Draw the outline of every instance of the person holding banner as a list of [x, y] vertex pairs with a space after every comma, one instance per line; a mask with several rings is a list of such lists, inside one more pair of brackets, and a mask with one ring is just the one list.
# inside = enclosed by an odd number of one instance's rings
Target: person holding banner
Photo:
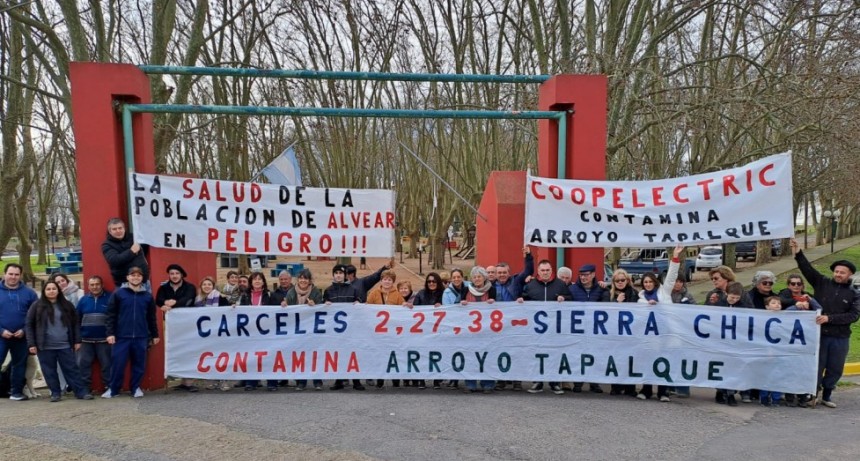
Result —
[[443, 305], [451, 305], [460, 303], [464, 298], [468, 290], [469, 282], [464, 280], [464, 274], [462, 270], [457, 268], [451, 270], [450, 282], [445, 289], [443, 296]]
[[[336, 264], [332, 270], [333, 282], [325, 291], [323, 297], [325, 304], [328, 305], [335, 303], [346, 303], [357, 304], [362, 302], [356, 287], [346, 281], [346, 276], [347, 266], [340, 264]], [[333, 390], [340, 390], [344, 389], [344, 380], [339, 379], [328, 389]], [[358, 378], [352, 380], [354, 390], [363, 391], [366, 389]]]
[[[678, 245], [674, 248], [672, 258], [663, 284], [661, 284], [658, 276], [651, 272], [645, 273], [642, 278], [642, 285], [643, 289], [639, 293], [639, 303], [652, 305], [657, 303], [664, 304], [672, 304], [672, 291], [679, 271], [680, 261], [679, 256], [685, 247]], [[642, 400], [649, 399], [653, 394], [653, 386], [649, 384], [644, 384], [636, 397]], [[658, 385], [657, 392], [657, 396], [661, 402], [671, 402], [668, 393], [669, 386], [662, 385]]]
[[[474, 266], [470, 272], [470, 284], [467, 289], [467, 293], [465, 297], [460, 303], [464, 306], [471, 302], [483, 302], [491, 304], [495, 301], [496, 295], [496, 291], [493, 285], [488, 279], [488, 273], [482, 266]], [[481, 389], [484, 394], [491, 394], [495, 386], [495, 381], [491, 380], [480, 380], [480, 385]], [[464, 392], [469, 393], [478, 392], [478, 381], [474, 380], [465, 380], [465, 387]]]
[[827, 277], [817, 271], [805, 257], [796, 240], [792, 237], [790, 244], [800, 271], [813, 287], [816, 299], [820, 302], [822, 309], [815, 322], [821, 326], [818, 375], [818, 388], [821, 392], [820, 403], [829, 408], [836, 408], [836, 403], [832, 401], [832, 393], [842, 375], [849, 347], [851, 331], [851, 324], [860, 319], [860, 292], [853, 288], [851, 278], [856, 271], [856, 266], [850, 261], [840, 260], [831, 264], [832, 277]]
[[[243, 293], [240, 299], [240, 306], [264, 306], [281, 305], [273, 300], [268, 288], [265, 276], [262, 272], [254, 272], [249, 276], [250, 289]], [[245, 391], [255, 391], [259, 384], [259, 380], [244, 380], [243, 382]], [[278, 384], [277, 380], [267, 380], [267, 390], [271, 392], [277, 391]]]
[[134, 398], [142, 398], [144, 395], [140, 387], [145, 371], [148, 346], [159, 344], [159, 336], [156, 319], [156, 305], [151, 293], [146, 290], [143, 285], [144, 273], [140, 267], [132, 267], [128, 270], [127, 283], [123, 287], [116, 290], [108, 303], [107, 318], [105, 323], [108, 343], [113, 345], [111, 369], [111, 379], [109, 388], [102, 394], [102, 398], [111, 398], [119, 394], [123, 384], [125, 367], [130, 361], [132, 374], [129, 387]]
[[[608, 300], [608, 292], [599, 284], [595, 283], [595, 274], [596, 268], [594, 264], [585, 264], [580, 267], [577, 281], [568, 285], [573, 302], [599, 302]], [[598, 383], [589, 383], [589, 388], [591, 392], [599, 394], [604, 392]], [[584, 382], [574, 382], [571, 390], [575, 393], [581, 393]]]
[[408, 280], [404, 280], [397, 283], [397, 289], [405, 301], [404, 306], [411, 308], [414, 306], [414, 302], [417, 294], [413, 291], [411, 282]]
[[237, 271], [229, 270], [226, 275], [227, 281], [221, 290], [221, 294], [227, 299], [229, 305], [234, 305], [238, 303], [242, 292], [239, 285], [239, 275]]
[[357, 279], [357, 270], [355, 266], [350, 264], [345, 266], [346, 281], [355, 287], [358, 292], [359, 299], [363, 301], [367, 299], [368, 292], [381, 280], [383, 272], [394, 268], [394, 260], [392, 257], [388, 263], [372, 274]]
[[278, 286], [272, 294], [273, 302], [283, 306], [287, 306], [286, 297], [292, 288], [293, 288], [292, 275], [289, 271], [283, 270], [278, 275]]
[[[638, 293], [632, 284], [632, 280], [628, 273], [623, 269], [617, 269], [612, 273], [611, 285], [608, 291], [609, 302], [628, 303], [637, 303], [639, 299]], [[611, 384], [610, 395], [625, 395], [633, 397], [637, 397], [636, 386], [632, 384]]]
[[[558, 302], [570, 301], [572, 298], [570, 290], [564, 282], [554, 277], [552, 263], [548, 260], [541, 260], [538, 265], [537, 273], [537, 277], [528, 282], [524, 287], [522, 295], [517, 300], [518, 303], [522, 303], [527, 300], [532, 301], [550, 301], [554, 300]], [[549, 386], [552, 392], [557, 395], [561, 395], [565, 392], [561, 387], [559, 382], [549, 382]], [[543, 382], [537, 382], [527, 391], [530, 393], [538, 393], [543, 392]]]
[[705, 305], [717, 306], [724, 302], [726, 297], [726, 289], [728, 284], [735, 281], [736, 277], [732, 269], [726, 266], [722, 265], [708, 271], [709, 275], [714, 287], [714, 289], [708, 292], [705, 297]]
[[[313, 277], [310, 269], [302, 269], [297, 275], [297, 283], [292, 286], [285, 298], [286, 306], [306, 305], [312, 307], [323, 302], [323, 296], [321, 291], [313, 285]], [[297, 380], [296, 391], [302, 391], [306, 389], [307, 384], [307, 380]], [[313, 382], [314, 389], [318, 391], [322, 390], [323, 381], [316, 378]]]
[[126, 227], [124, 221], [118, 217], [110, 218], [107, 224], [107, 234], [106, 239], [102, 244], [101, 249], [104, 257], [109, 266], [112, 277], [116, 288], [122, 286], [126, 281], [126, 277], [131, 267], [137, 267], [143, 271], [143, 282], [145, 289], [149, 290], [149, 281], [150, 269], [146, 257], [148, 246], [136, 243], [132, 234], [126, 231]]
[[[178, 264], [171, 264], [167, 266], [168, 281], [162, 284], [158, 289], [156, 297], [156, 305], [162, 312], [166, 313], [175, 308], [193, 307], [197, 295], [196, 288], [191, 284], [186, 282], [187, 272]], [[192, 379], [182, 379], [178, 389], [193, 393], [199, 392]]]
[[[367, 296], [367, 304], [376, 305], [403, 306], [407, 303], [395, 286], [396, 278], [396, 273], [391, 270], [386, 270], [381, 273], [381, 280], [379, 285], [371, 290]], [[384, 389], [384, 379], [377, 379], [375, 385], [377, 389]], [[393, 379], [392, 382], [393, 387], [400, 388], [400, 379]]]
[[430, 305], [436, 307], [438, 307], [442, 305], [444, 291], [445, 289], [442, 278], [437, 272], [431, 272], [426, 276], [425, 281], [424, 288], [418, 292], [413, 303], [415, 305]]
[[193, 303], [194, 307], [221, 306], [229, 306], [231, 305], [228, 299], [222, 295], [215, 287], [215, 280], [210, 276], [206, 276], [200, 281], [199, 288], [200, 290]]
[[521, 296], [524, 285], [527, 283], [527, 278], [533, 275], [534, 271], [534, 259], [530, 252], [530, 248], [527, 244], [522, 250], [524, 257], [524, 270], [516, 275], [511, 276], [511, 268], [507, 262], [499, 262], [496, 266], [496, 280], [494, 284], [497, 292], [497, 301], [514, 301]]

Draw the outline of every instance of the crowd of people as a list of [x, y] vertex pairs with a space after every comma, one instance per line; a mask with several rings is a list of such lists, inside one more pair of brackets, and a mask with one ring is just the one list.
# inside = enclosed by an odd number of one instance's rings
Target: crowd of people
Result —
[[[21, 282], [21, 265], [7, 264], [0, 287], [0, 358], [12, 354], [12, 400], [27, 400], [22, 393], [23, 374], [27, 353], [37, 355], [53, 402], [61, 400], [65, 390], [82, 399], [92, 399], [95, 392], [108, 399], [121, 393], [126, 365], [131, 363], [130, 391], [133, 397], [142, 397], [141, 382], [144, 375], [148, 347], [158, 343], [157, 311], [206, 306], [314, 306], [318, 304], [361, 303], [407, 307], [466, 305], [476, 303], [548, 301], [561, 302], [609, 302], [649, 304], [696, 304], [678, 267], [682, 246], [675, 247], [665, 279], [649, 272], [642, 276], [641, 289], [635, 288], [632, 276], [622, 269], [615, 270], [609, 282], [597, 281], [595, 263], [580, 264], [574, 281], [572, 268], [561, 267], [556, 270], [548, 259], [536, 263], [527, 246], [523, 248], [523, 271], [513, 274], [509, 263], [470, 268], [468, 278], [460, 268], [445, 272], [430, 272], [416, 291], [410, 281], [397, 281], [393, 260], [372, 274], [359, 279], [355, 266], [338, 264], [333, 267], [331, 283], [324, 290], [317, 286], [310, 270], [303, 269], [294, 276], [285, 270], [278, 275], [277, 288], [270, 290], [263, 272], [254, 272], [246, 276], [230, 270], [220, 291], [215, 277], [203, 277], [196, 286], [185, 279], [189, 276], [178, 263], [166, 267], [167, 280], [152, 292], [145, 248], [135, 242], [120, 219], [111, 219], [102, 249], [117, 290], [106, 292], [101, 276], [88, 277], [86, 293], [64, 274], [56, 274], [42, 287], [41, 296]], [[756, 272], [747, 291], [730, 268], [722, 265], [709, 271], [714, 288], [705, 296], [704, 305], [773, 310], [822, 310], [815, 320], [821, 327], [818, 395], [785, 395], [773, 391], [716, 389], [715, 402], [732, 406], [757, 401], [766, 406], [804, 406], [818, 402], [830, 408], [837, 406], [831, 397], [841, 376], [848, 351], [850, 325], [860, 318], [860, 292], [850, 284], [857, 267], [847, 260], [833, 262], [830, 277], [816, 271], [793, 239], [791, 244], [800, 272], [787, 277], [787, 289], [774, 293], [775, 274], [765, 270]], [[433, 380], [432, 387], [439, 390], [444, 385], [467, 392], [491, 393], [508, 387], [522, 391], [523, 383], [486, 380], [447, 381]], [[646, 400], [655, 397], [654, 386], [612, 384], [609, 393]], [[206, 383], [208, 389], [256, 391], [261, 385], [254, 379], [240, 382], [218, 381]], [[668, 403], [670, 395], [689, 396], [689, 388], [657, 385], [656, 399]], [[582, 392], [585, 383], [546, 382], [552, 393]], [[354, 390], [366, 390], [365, 384], [383, 389], [384, 380], [350, 381]], [[104, 389], [93, 389], [90, 372], [97, 361]], [[184, 378], [176, 388], [188, 392], [199, 392], [196, 381]], [[264, 387], [273, 392], [289, 382], [268, 379]], [[426, 380], [405, 380], [403, 385], [427, 388]], [[527, 390], [531, 393], [543, 392], [546, 383], [535, 382]], [[345, 389], [348, 380], [335, 380], [329, 390]], [[602, 393], [601, 383], [588, 383], [589, 392]], [[294, 390], [306, 390], [307, 380], [296, 380]], [[315, 391], [324, 388], [321, 380], [311, 382]], [[804, 278], [815, 292], [807, 293]], [[395, 379], [391, 384], [398, 388], [402, 383]]]

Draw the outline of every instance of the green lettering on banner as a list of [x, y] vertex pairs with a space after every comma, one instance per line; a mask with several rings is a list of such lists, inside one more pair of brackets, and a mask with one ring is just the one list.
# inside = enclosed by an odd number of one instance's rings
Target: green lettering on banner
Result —
[[634, 360], [633, 356], [628, 356], [628, 376], [631, 377], [642, 377], [643, 375], [642, 373], [638, 372], [634, 372], [633, 367], [634, 369]]
[[580, 362], [581, 368], [581, 375], [585, 375], [586, 366], [587, 367], [593, 366], [595, 361], [594, 356], [589, 354], [582, 354]]
[[558, 373], [561, 374], [565, 372], [569, 375], [572, 373], [570, 365], [566, 354], [562, 352], [561, 361], [560, 359], [559, 369]]
[[[462, 352], [455, 352], [452, 357], [452, 367], [455, 372], [460, 372], [464, 369], [465, 365], [465, 360], [464, 356]], [[458, 363], [459, 360], [459, 365]]]
[[682, 375], [685, 380], [692, 380], [696, 378], [697, 374], [698, 361], [693, 359], [692, 363], [692, 371], [690, 372], [687, 371], [687, 366], [688, 360], [683, 358], [681, 367]]
[[[673, 382], [670, 373], [670, 365], [669, 360], [663, 357], [659, 357], [654, 361], [653, 366], [653, 372], [656, 377], [662, 378], [668, 382]], [[662, 363], [663, 367], [659, 367]]]
[[433, 372], [433, 371], [438, 372], [442, 372], [438, 364], [442, 358], [442, 354], [437, 351], [429, 351], [429, 367], [428, 371]]
[[387, 373], [390, 373], [393, 369], [395, 372], [399, 372], [399, 368], [395, 351], [391, 351], [388, 362]]
[[507, 373], [510, 369], [512, 363], [510, 355], [506, 352], [503, 352], [498, 355], [497, 363], [499, 371], [503, 373]]
[[724, 362], [714, 361], [710, 361], [708, 369], [708, 379], [714, 381], [721, 381], [724, 379], [717, 374], [720, 373], [720, 367], [724, 366]]
[[608, 358], [607, 365], [605, 373], [605, 376], [608, 376], [613, 375], [618, 378], [618, 372], [614, 357], [611, 354]]
[[544, 361], [547, 357], [548, 359], [548, 354], [542, 353], [538, 353], [540, 354], [535, 354], [535, 357], [539, 359], [539, 374], [542, 375], [544, 374]]
[[420, 372], [418, 367], [417, 362], [420, 358], [420, 353], [417, 351], [413, 351], [409, 350], [411, 351], [407, 351], [407, 372]]

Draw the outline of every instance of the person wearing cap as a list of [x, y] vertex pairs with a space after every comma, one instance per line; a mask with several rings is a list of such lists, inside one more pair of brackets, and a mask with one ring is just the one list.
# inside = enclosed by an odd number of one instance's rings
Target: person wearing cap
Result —
[[125, 367], [130, 361], [131, 371], [130, 389], [134, 398], [144, 397], [140, 386], [145, 371], [148, 346], [158, 344], [159, 336], [156, 319], [156, 305], [151, 293], [145, 290], [143, 285], [144, 273], [141, 268], [134, 266], [128, 269], [127, 283], [115, 291], [108, 302], [107, 315], [105, 323], [108, 344], [113, 344], [111, 366], [111, 378], [109, 387], [101, 397], [110, 398], [119, 394], [123, 384]]
[[[333, 267], [332, 273], [333, 277], [333, 282], [325, 291], [323, 297], [324, 301], [328, 305], [335, 303], [351, 303], [355, 304], [363, 301], [358, 294], [357, 288], [345, 280], [347, 267], [341, 264], [338, 264]], [[337, 379], [330, 390], [339, 390], [344, 389], [344, 380]], [[363, 391], [365, 388], [358, 379], [352, 379], [353, 389]]]
[[[168, 281], [164, 283], [158, 288], [155, 302], [157, 307], [163, 312], [167, 313], [174, 308], [193, 307], [197, 293], [196, 287], [193, 284], [186, 282], [187, 272], [178, 264], [171, 264], [167, 266]], [[180, 385], [176, 388], [190, 392], [197, 392], [198, 388], [194, 384], [194, 380], [190, 379], [182, 379]]]
[[[603, 288], [595, 282], [596, 265], [588, 263], [580, 267], [578, 273], [578, 279], [569, 285], [569, 291], [574, 302], [595, 302], [608, 301], [609, 297], [609, 291]], [[603, 391], [599, 384], [593, 383], [589, 383], [590, 391], [596, 393], [602, 393]], [[576, 393], [582, 392], [583, 382], [574, 382], [572, 391]]]
[[852, 324], [860, 318], [860, 291], [853, 289], [851, 277], [856, 271], [856, 266], [849, 260], [840, 260], [831, 264], [832, 277], [827, 277], [817, 271], [805, 257], [796, 240], [792, 237], [790, 244], [800, 271], [814, 289], [814, 297], [822, 306], [821, 314], [817, 316], [816, 321], [821, 327], [818, 374], [818, 388], [821, 392], [821, 404], [833, 409], [837, 406], [832, 400], [832, 393], [842, 375], [849, 347]]

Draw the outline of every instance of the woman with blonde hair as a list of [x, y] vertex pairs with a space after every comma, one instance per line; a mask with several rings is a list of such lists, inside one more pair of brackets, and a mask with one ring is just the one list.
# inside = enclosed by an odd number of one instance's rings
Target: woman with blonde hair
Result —
[[[607, 292], [609, 297], [608, 302], [631, 303], [637, 303], [639, 299], [638, 292], [633, 286], [631, 276], [623, 269], [618, 269], [613, 272], [611, 280], [611, 286]], [[637, 396], [635, 384], [611, 384], [610, 395], [625, 395], [633, 397]]]

